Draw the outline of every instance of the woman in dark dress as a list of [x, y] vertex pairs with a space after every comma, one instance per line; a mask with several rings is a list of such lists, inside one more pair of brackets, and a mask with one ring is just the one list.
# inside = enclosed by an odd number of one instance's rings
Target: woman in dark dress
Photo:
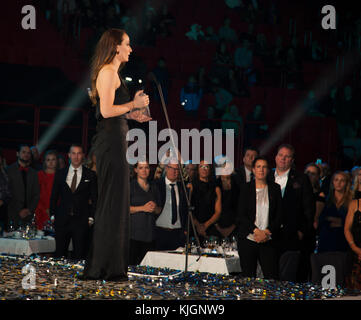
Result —
[[149, 182], [150, 167], [147, 161], [142, 162], [138, 161], [134, 167], [134, 169], [136, 176], [130, 183], [130, 244], [130, 265], [136, 265], [140, 264], [145, 255], [149, 251], [154, 250], [155, 246], [155, 222], [157, 215], [162, 211], [157, 204], [159, 200], [158, 190], [153, 183]]
[[324, 252], [337, 251], [346, 252], [348, 246], [345, 238], [344, 231], [345, 220], [352, 197], [351, 188], [351, 183], [349, 175], [342, 171], [338, 171], [332, 176], [329, 195], [324, 208], [319, 219], [319, 245], [318, 252]]
[[348, 274], [346, 278], [346, 283], [348, 288], [361, 290], [361, 210], [361, 200], [357, 199], [351, 202], [346, 218], [344, 230], [345, 237], [349, 245], [348, 256], [348, 260], [349, 266]]
[[126, 135], [128, 130], [127, 119], [132, 119], [141, 122], [147, 121], [151, 119], [140, 111], [129, 112], [136, 108], [143, 108], [149, 105], [149, 97], [141, 91], [137, 91], [132, 101], [128, 90], [118, 73], [128, 60], [131, 52], [130, 39], [124, 30], [110, 29], [104, 32], [97, 45], [93, 60], [91, 77], [92, 83], [91, 99], [96, 106], [97, 132], [93, 140], [93, 147], [97, 163], [98, 193], [98, 200], [94, 223], [93, 236], [89, 254], [85, 265], [83, 279], [126, 280], [129, 261], [129, 165], [126, 159], [127, 146]]
[[194, 207], [194, 222], [196, 229], [201, 241], [210, 236], [221, 236], [214, 225], [220, 217], [222, 204], [221, 199], [221, 189], [216, 185], [212, 168], [213, 166], [202, 160], [198, 166], [195, 179], [191, 182], [192, 195], [191, 202]]

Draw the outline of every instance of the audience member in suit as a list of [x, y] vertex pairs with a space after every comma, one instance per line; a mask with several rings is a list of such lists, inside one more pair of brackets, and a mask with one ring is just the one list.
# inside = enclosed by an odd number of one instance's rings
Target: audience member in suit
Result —
[[253, 176], [252, 168], [252, 164], [254, 160], [259, 154], [258, 150], [256, 148], [250, 147], [246, 147], [244, 151], [243, 164], [244, 165], [235, 170], [236, 176], [236, 181], [239, 187], [243, 184], [248, 183], [246, 182], [252, 181], [251, 180]]
[[263, 274], [266, 279], [278, 279], [278, 263], [279, 259], [277, 242], [279, 241], [279, 234], [282, 216], [282, 199], [280, 186], [276, 183], [271, 181], [267, 181], [267, 175], [269, 171], [268, 161], [263, 157], [257, 157], [253, 163], [253, 171], [255, 179], [241, 186], [239, 197], [238, 214], [238, 249], [243, 276], [256, 278], [257, 261], [259, 261]]
[[222, 196], [220, 187], [216, 185], [214, 170], [212, 165], [203, 160], [202, 160], [197, 167], [196, 175], [191, 184], [192, 194], [191, 202], [194, 209], [194, 223], [201, 242], [207, 237], [210, 236], [215, 236], [220, 237], [221, 235], [215, 225], [220, 217], [222, 208]]
[[39, 171], [43, 169], [43, 164], [41, 163], [40, 154], [38, 148], [35, 146], [33, 146], [29, 149], [31, 149], [31, 159], [30, 168], [31, 166], [34, 170]]
[[7, 208], [8, 204], [11, 199], [11, 195], [10, 190], [8, 177], [5, 171], [4, 165], [4, 161], [1, 149], [0, 150], [0, 236], [5, 229], [7, 225]]
[[188, 216], [188, 208], [185, 194], [183, 188], [182, 183], [178, 181], [178, 179], [180, 172], [177, 161], [171, 160], [165, 165], [165, 177], [155, 180], [156, 185], [159, 193], [161, 211], [156, 221], [156, 250], [174, 250], [185, 245]]
[[10, 190], [12, 197], [8, 205], [8, 215], [9, 223], [11, 220], [16, 230], [21, 224], [30, 223], [33, 218], [40, 196], [40, 191], [37, 172], [29, 166], [31, 162], [31, 152], [30, 147], [26, 145], [21, 145], [17, 153], [18, 161], [7, 168]]
[[130, 265], [139, 265], [147, 252], [155, 249], [155, 221], [160, 212], [160, 207], [158, 207], [159, 199], [158, 190], [152, 182], [149, 182], [150, 169], [148, 161], [138, 161], [134, 166], [135, 178], [132, 179], [130, 183], [130, 259], [129, 261]]
[[292, 167], [295, 157], [295, 151], [292, 145], [284, 144], [279, 146], [275, 159], [276, 167], [269, 176], [269, 178], [279, 184], [281, 188], [282, 198], [282, 217], [280, 251], [281, 254], [287, 251], [301, 251], [298, 281], [306, 281], [310, 270], [310, 255], [314, 249], [314, 244], [310, 245], [310, 236], [311, 238], [315, 211], [315, 204], [312, 187], [308, 176], [303, 173], [299, 173]]
[[56, 172], [54, 180], [50, 202], [50, 215], [55, 218], [55, 231], [56, 249], [55, 256], [60, 257], [67, 256], [67, 250], [69, 246], [70, 240], [72, 240], [73, 248], [73, 259], [85, 259], [87, 254], [86, 249], [88, 246], [87, 242], [89, 238], [88, 235], [90, 226], [94, 220], [94, 214], [97, 201], [97, 183], [96, 174], [91, 170], [82, 165], [84, 157], [83, 148], [79, 145], [72, 145], [69, 152], [70, 165]]

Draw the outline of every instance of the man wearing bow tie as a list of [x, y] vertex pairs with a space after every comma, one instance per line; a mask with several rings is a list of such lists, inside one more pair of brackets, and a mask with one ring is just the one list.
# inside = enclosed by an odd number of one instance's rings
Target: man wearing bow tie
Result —
[[81, 145], [72, 145], [69, 152], [70, 165], [57, 171], [55, 177], [50, 202], [50, 216], [55, 218], [55, 234], [56, 246], [55, 257], [61, 257], [66, 256], [70, 241], [72, 239], [73, 249], [73, 259], [86, 259], [89, 237], [89, 226], [93, 223], [97, 199], [97, 187], [96, 174], [92, 171], [83, 165], [84, 153]]
[[17, 153], [18, 160], [8, 168], [7, 172], [9, 180], [9, 185], [12, 198], [8, 206], [8, 222], [13, 224], [16, 230], [22, 224], [31, 222], [40, 197], [40, 190], [37, 172], [29, 166], [31, 162], [31, 151], [29, 146], [25, 145], [21, 145]]

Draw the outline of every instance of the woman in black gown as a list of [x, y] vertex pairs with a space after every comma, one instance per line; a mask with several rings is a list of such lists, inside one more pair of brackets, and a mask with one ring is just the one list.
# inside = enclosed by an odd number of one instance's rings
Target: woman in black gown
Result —
[[123, 80], [119, 76], [119, 72], [127, 61], [132, 51], [129, 38], [124, 30], [111, 29], [104, 32], [97, 45], [92, 65], [92, 88], [91, 97], [93, 102], [96, 106], [97, 132], [93, 140], [93, 147], [97, 161], [98, 197], [91, 248], [85, 265], [83, 279], [126, 280], [128, 267], [129, 253], [129, 165], [126, 159], [127, 144], [126, 135], [128, 130], [127, 119], [132, 119], [141, 122], [147, 121], [151, 119], [140, 111], [129, 112], [136, 108], [143, 108], [149, 104], [149, 97], [139, 90], [132, 101]]

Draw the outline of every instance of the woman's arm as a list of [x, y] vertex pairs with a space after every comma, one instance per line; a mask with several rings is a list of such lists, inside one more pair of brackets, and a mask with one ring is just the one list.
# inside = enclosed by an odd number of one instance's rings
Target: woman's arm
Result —
[[138, 91], [135, 96], [133, 100], [127, 103], [120, 105], [114, 105], [115, 90], [116, 90], [119, 84], [119, 79], [118, 75], [114, 70], [110, 69], [102, 69], [99, 73], [97, 81], [97, 90], [99, 95], [100, 103], [100, 112], [104, 118], [108, 118], [122, 115], [130, 111], [134, 108], [141, 108], [147, 106], [149, 103], [149, 98], [147, 95], [141, 96], [142, 91]]
[[215, 204], [215, 211], [211, 218], [207, 221], [204, 224], [205, 230], [208, 228], [218, 220], [220, 216], [221, 212], [221, 206], [222, 208], [221, 199], [221, 191], [219, 187], [216, 187], [215, 191], [216, 191], [217, 198]]
[[344, 227], [344, 231], [345, 237], [352, 250], [355, 251], [354, 249], [358, 248], [357, 247], [354, 242], [353, 236], [351, 232], [351, 230], [353, 222], [354, 214], [356, 207], [355, 205], [357, 200], [353, 200], [349, 206], [348, 211], [346, 218]]

